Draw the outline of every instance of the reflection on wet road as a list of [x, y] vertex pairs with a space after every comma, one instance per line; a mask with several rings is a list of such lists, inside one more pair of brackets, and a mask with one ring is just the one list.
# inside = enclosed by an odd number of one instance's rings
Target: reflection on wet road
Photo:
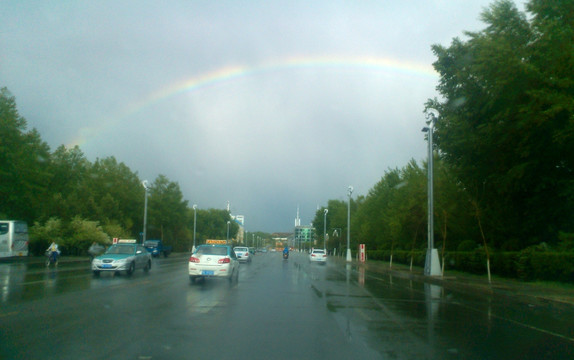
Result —
[[[415, 359], [570, 359], [574, 353], [574, 309], [565, 305], [520, 303], [506, 297], [455, 292], [434, 284], [415, 281], [405, 277], [367, 271], [364, 266], [350, 265], [338, 259], [329, 259], [327, 264], [309, 263], [306, 254], [293, 254], [286, 262], [278, 252], [256, 255], [252, 264], [242, 264], [238, 284], [210, 279], [191, 285], [187, 275], [187, 256], [182, 254], [165, 259], [155, 259], [149, 275], [139, 270], [132, 276], [105, 274], [98, 278], [92, 276], [87, 261], [61, 263], [57, 269], [47, 268], [39, 261], [0, 263], [1, 306], [0, 311], [0, 358], [87, 359], [142, 359], [187, 359], [193, 357], [268, 359], [346, 359], [350, 358]], [[53, 337], [59, 339], [56, 345], [52, 342]]]

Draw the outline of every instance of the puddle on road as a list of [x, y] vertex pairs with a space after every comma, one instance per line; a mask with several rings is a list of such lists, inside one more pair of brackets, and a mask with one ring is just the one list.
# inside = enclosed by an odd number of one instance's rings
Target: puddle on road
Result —
[[0, 263], [0, 301], [3, 303], [13, 303], [24, 301], [28, 301], [73, 291], [82, 290], [91, 287], [91, 274], [88, 264], [61, 264], [57, 267], [47, 267], [41, 262], [35, 261], [31, 263], [24, 262], [12, 263]]

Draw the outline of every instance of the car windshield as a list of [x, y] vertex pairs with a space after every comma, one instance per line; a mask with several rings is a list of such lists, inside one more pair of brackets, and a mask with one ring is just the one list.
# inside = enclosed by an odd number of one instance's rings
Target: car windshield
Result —
[[108, 254], [133, 254], [136, 248], [132, 245], [114, 245], [105, 253]]
[[153, 241], [149, 240], [144, 243], [144, 246], [149, 247], [157, 247], [159, 243], [158, 241]]
[[228, 251], [227, 248], [223, 247], [211, 247], [207, 246], [209, 247], [199, 247], [196, 252], [197, 255], [218, 255], [223, 256], [227, 255]]

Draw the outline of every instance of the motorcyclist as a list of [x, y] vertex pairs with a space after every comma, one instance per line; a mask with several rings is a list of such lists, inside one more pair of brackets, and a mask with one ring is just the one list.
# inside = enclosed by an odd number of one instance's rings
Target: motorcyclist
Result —
[[288, 246], [285, 246], [284, 250], [283, 251], [283, 256], [284, 258], [288, 258], [289, 254], [289, 250]]
[[52, 262], [57, 265], [58, 258], [60, 253], [60, 249], [59, 251], [58, 246], [55, 242], [51, 242], [53, 243], [47, 248], [46, 252], [48, 256], [47, 266], [49, 266], [50, 262]]

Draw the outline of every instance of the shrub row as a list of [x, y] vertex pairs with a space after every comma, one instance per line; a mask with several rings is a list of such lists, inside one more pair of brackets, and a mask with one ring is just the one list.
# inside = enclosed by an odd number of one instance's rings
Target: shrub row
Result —
[[[535, 248], [530, 248], [517, 252], [493, 252], [490, 256], [490, 266], [492, 274], [504, 277], [520, 279], [526, 281], [542, 280], [574, 283], [574, 252], [555, 252], [545, 251]], [[483, 249], [465, 252], [445, 252], [445, 271], [454, 270], [475, 274], [487, 274], [486, 255]], [[409, 265], [413, 255], [413, 266], [424, 267], [426, 251], [393, 251], [393, 262]], [[389, 261], [391, 252], [387, 250], [372, 250], [367, 252], [367, 258], [371, 260]]]

